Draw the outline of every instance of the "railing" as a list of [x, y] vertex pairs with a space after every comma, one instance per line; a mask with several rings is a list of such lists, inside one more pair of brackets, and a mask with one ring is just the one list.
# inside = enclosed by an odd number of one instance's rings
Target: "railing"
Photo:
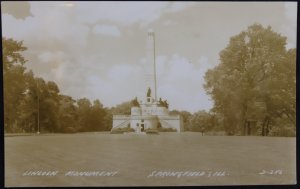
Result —
[[177, 127], [172, 126], [171, 124], [164, 120], [160, 120], [161, 126], [164, 128], [166, 128], [166, 127], [163, 126], [165, 125], [169, 126], [167, 128], [168, 128], [175, 129], [177, 133], [178, 132], [181, 132], [181, 128], [179, 125], [179, 128]]
[[126, 124], [130, 123], [130, 120], [127, 120], [123, 122], [116, 126], [111, 129], [114, 129], [124, 127], [124, 125], [128, 125]]
[[164, 120], [160, 120], [160, 122], [162, 123], [162, 127], [164, 124], [167, 125], [169, 128], [173, 128], [168, 122]]
[[166, 120], [176, 120], [180, 119], [180, 116], [178, 115], [167, 115], [169, 116], [161, 115], [162, 116], [158, 115], [159, 116], [155, 115], [130, 115], [132, 116], [128, 115], [113, 115], [113, 119], [127, 119], [125, 120], [133, 119], [141, 119], [141, 117], [144, 119], [152, 119], [156, 118]]
[[113, 115], [113, 119], [129, 119], [132, 117], [129, 115]]
[[180, 115], [169, 115], [167, 116], [158, 116], [159, 119], [164, 120], [176, 120], [180, 119]]
[[155, 115], [133, 115], [132, 117], [131, 115], [131, 120], [146, 119], [157, 119], [157, 116]]

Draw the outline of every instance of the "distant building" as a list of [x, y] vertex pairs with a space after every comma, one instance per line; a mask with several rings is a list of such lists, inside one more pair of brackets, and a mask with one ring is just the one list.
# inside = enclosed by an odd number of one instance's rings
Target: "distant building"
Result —
[[[173, 129], [179, 132], [183, 131], [183, 127], [182, 120], [180, 115], [169, 115], [168, 105], [167, 101], [157, 100], [156, 83], [156, 74], [155, 51], [155, 37], [153, 31], [149, 31], [148, 34], [147, 51], [148, 57], [148, 63], [153, 65], [150, 71], [153, 73], [150, 85], [145, 96], [145, 99], [140, 101], [136, 100], [131, 109], [131, 115], [113, 115], [113, 129], [129, 127], [133, 129], [137, 132], [143, 132], [149, 129], [153, 130], [166, 129]], [[151, 90], [154, 90], [153, 94]]]

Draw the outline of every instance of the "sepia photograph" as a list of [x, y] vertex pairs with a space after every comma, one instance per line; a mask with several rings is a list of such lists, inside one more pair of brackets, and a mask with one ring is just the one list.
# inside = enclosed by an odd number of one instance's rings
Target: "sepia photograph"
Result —
[[272, 1], [260, 2], [141, 1], [1, 1], [3, 95], [4, 165], [4, 187], [42, 187], [173, 186], [232, 186], [255, 185], [297, 185], [296, 166], [296, 76], [297, 2]]

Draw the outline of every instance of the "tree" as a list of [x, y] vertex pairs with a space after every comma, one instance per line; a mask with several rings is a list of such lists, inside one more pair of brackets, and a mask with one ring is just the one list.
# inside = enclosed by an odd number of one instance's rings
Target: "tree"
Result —
[[112, 114], [121, 114], [130, 115], [131, 113], [131, 107], [133, 106], [132, 101], [132, 100], [128, 101], [127, 101], [117, 105], [116, 107], [112, 107], [111, 110]]
[[92, 127], [88, 130], [93, 131], [104, 131], [105, 129], [105, 124], [104, 119], [106, 115], [106, 112], [101, 103], [98, 99], [93, 102], [93, 106], [91, 107], [91, 111], [89, 117], [89, 125]]
[[77, 112], [77, 108], [75, 105], [76, 99], [75, 101], [72, 97], [65, 95], [59, 95], [59, 107], [58, 120], [59, 126], [58, 130], [62, 132], [76, 132], [77, 128], [78, 130], [77, 119], [78, 121]]
[[81, 131], [87, 131], [91, 126], [89, 124], [89, 116], [91, 109], [91, 103], [89, 99], [85, 98], [80, 98], [82, 99], [77, 100], [77, 104], [78, 108], [77, 107], [78, 124], [78, 130]]
[[24, 65], [26, 62], [25, 58], [22, 56], [22, 52], [26, 50], [26, 46], [25, 48], [22, 41], [15, 41], [12, 39], [2, 38], [3, 50], [3, 73], [4, 95], [4, 129], [9, 132], [13, 131], [13, 126], [17, 124], [17, 119], [16, 121], [17, 114], [16, 107], [20, 104], [21, 100], [24, 96], [25, 91], [26, 91], [24, 74], [26, 69]]
[[10, 71], [16, 66], [18, 65], [23, 66], [26, 62], [25, 58], [23, 57], [21, 53], [27, 49], [27, 48], [23, 46], [23, 41], [16, 41], [10, 38], [9, 39], [5, 38], [2, 38], [3, 49], [3, 70], [4, 74]]
[[111, 129], [112, 121], [112, 117], [110, 113], [109, 114], [108, 109], [104, 108], [102, 104], [98, 99], [93, 101], [92, 105], [89, 100], [85, 98], [82, 98], [77, 101], [78, 108], [77, 109], [77, 114], [79, 126], [78, 131], [106, 131]]
[[[214, 101], [214, 106], [212, 110], [223, 115], [224, 125], [225, 129], [228, 134], [236, 134], [242, 132], [242, 125], [250, 119], [258, 119], [256, 115], [262, 115], [266, 119], [268, 124], [277, 116], [285, 114], [293, 122], [295, 115], [295, 68], [295, 48], [287, 51], [285, 47], [286, 43], [286, 38], [275, 32], [269, 27], [265, 28], [258, 24], [254, 24], [244, 31], [237, 35], [232, 37], [227, 47], [220, 52], [220, 64], [214, 68], [206, 72], [205, 77], [206, 82], [204, 86], [207, 92], [211, 96]], [[257, 107], [258, 102], [265, 105], [266, 108], [264, 113], [255, 111], [261, 111]]]
[[37, 91], [38, 91], [37, 87], [38, 87], [32, 71], [27, 72], [29, 73], [25, 73], [25, 77], [26, 91], [22, 94], [24, 95], [16, 109], [17, 109], [19, 123], [24, 131], [29, 132], [37, 132], [38, 126], [38, 96]]
[[183, 125], [184, 131], [186, 131], [190, 130], [190, 124], [189, 126], [190, 122], [189, 121], [192, 115], [190, 112], [186, 111], [183, 111], [173, 110], [169, 112], [171, 116], [172, 115], [179, 115], [181, 116]]
[[23, 130], [29, 132], [36, 132], [40, 129], [43, 129], [44, 131], [57, 132], [59, 131], [58, 115], [59, 111], [59, 89], [55, 82], [50, 81], [46, 82], [41, 78], [34, 78], [32, 71], [30, 71], [24, 74], [25, 81], [25, 85], [26, 91], [22, 94], [23, 96], [19, 103], [16, 107], [17, 116], [15, 119]]
[[103, 119], [103, 130], [106, 131], [110, 131], [112, 129], [112, 125], [113, 115], [109, 108], [104, 108], [104, 109], [106, 113]]
[[213, 121], [214, 121], [214, 116], [211, 114], [207, 112], [202, 110], [195, 113], [191, 116], [190, 115], [189, 122], [190, 127], [189, 130], [192, 131], [201, 132], [202, 134], [205, 132], [209, 131], [213, 129], [215, 125]]
[[192, 115], [190, 112], [186, 111], [181, 111], [180, 114], [182, 118], [184, 130], [186, 131], [189, 130], [189, 121]]
[[[45, 86], [45, 97], [42, 102], [43, 107], [39, 107], [45, 112], [41, 111], [43, 117], [44, 114], [45, 120], [44, 127], [48, 129], [48, 130], [52, 132], [56, 132], [60, 131], [58, 122], [59, 102], [59, 89], [55, 82], [51, 81], [48, 81]], [[45, 109], [42, 108], [45, 107]]]

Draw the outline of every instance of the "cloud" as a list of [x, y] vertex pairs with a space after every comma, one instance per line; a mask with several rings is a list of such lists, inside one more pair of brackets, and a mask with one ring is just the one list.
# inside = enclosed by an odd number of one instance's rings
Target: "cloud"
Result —
[[116, 37], [120, 37], [121, 35], [121, 33], [119, 29], [118, 28], [118, 27], [111, 25], [95, 25], [92, 31], [96, 34], [100, 34]]
[[74, 7], [74, 3], [64, 3], [59, 5], [67, 7], [71, 8]]
[[155, 3], [147, 2], [100, 2], [102, 3], [96, 2], [75, 2], [76, 11], [81, 16], [77, 18], [83, 22], [84, 22], [93, 24], [100, 20], [109, 20], [120, 24], [127, 25], [136, 24], [134, 23], [146, 21], [147, 22], [155, 20], [160, 16], [162, 8], [169, 3], [165, 2], [159, 2]]
[[162, 23], [167, 26], [174, 25], [177, 23], [171, 20], [167, 20]]
[[297, 14], [297, 3], [295, 2], [285, 2], [284, 6], [285, 4], [286, 14], [287, 18], [293, 22], [295, 24], [296, 24]]
[[100, 2], [102, 3], [96, 2], [74, 2], [76, 8], [78, 13], [78, 19], [84, 22], [88, 23], [93, 24], [100, 20], [107, 20], [115, 22], [126, 26], [130, 25], [137, 24], [147, 25], [159, 19], [164, 13], [169, 12], [175, 12], [180, 11], [193, 5], [193, 3], [175, 2], [176, 3], [166, 2]]
[[88, 97], [92, 99], [104, 99], [103, 104], [110, 107], [123, 102], [126, 100], [130, 100], [137, 96], [141, 93], [142, 85], [143, 87], [143, 82], [140, 78], [142, 77], [142, 67], [137, 65], [123, 64], [118, 64], [120, 65], [115, 65], [108, 68], [105, 75], [92, 75], [88, 76], [87, 81], [85, 87], [86, 91], [89, 91]]
[[[98, 67], [93, 63], [87, 60], [86, 64], [76, 68], [76, 72], [68, 72], [70, 68], [71, 63], [62, 64], [55, 69], [56, 75], [63, 74], [65, 75], [61, 79], [65, 79], [64, 83], [72, 81], [75, 85], [67, 87], [67, 90], [62, 90], [63, 93], [70, 95], [76, 98], [81, 98], [86, 97], [92, 100], [99, 98], [106, 107], [110, 107], [128, 100], [132, 99], [137, 96], [141, 100], [145, 100], [146, 91], [148, 86], [145, 75], [145, 67], [150, 66], [143, 58], [136, 64], [118, 64], [103, 68], [105, 70], [104, 74], [96, 74], [95, 70]], [[206, 94], [202, 86], [203, 78], [209, 64], [207, 57], [202, 56], [194, 63], [191, 62], [186, 58], [177, 54], [170, 56], [162, 55], [157, 57], [158, 92], [158, 96], [168, 100], [171, 109], [186, 110], [193, 112], [203, 109], [209, 110], [212, 106], [212, 102]], [[49, 54], [46, 53], [40, 56], [47, 60], [52, 60]], [[66, 75], [67, 71], [70, 75]], [[80, 77], [84, 75], [87, 77]], [[92, 66], [94, 69], [90, 69]]]
[[[158, 96], [168, 100], [171, 109], [186, 110], [193, 112], [203, 109], [209, 110], [212, 106], [212, 102], [206, 94], [202, 86], [203, 78], [209, 64], [208, 59], [203, 55], [196, 63], [192, 63], [186, 58], [177, 54], [170, 56], [161, 55], [157, 57], [157, 70], [158, 80], [157, 84], [158, 88]], [[102, 102], [106, 107], [110, 107], [128, 100], [138, 97], [139, 100], [145, 100], [145, 96], [148, 85], [145, 75], [145, 69], [147, 66], [151, 66], [142, 59], [138, 64], [119, 64], [108, 67], [107, 68], [104, 75], [96, 74], [87, 75], [81, 89], [80, 93], [82, 97], [87, 97], [90, 99], [96, 99], [105, 100]], [[78, 89], [73, 88], [73, 93]], [[80, 77], [79, 72], [76, 77]]]
[[63, 83], [65, 76], [66, 70], [70, 62], [68, 57], [64, 52], [60, 51], [50, 52], [52, 51], [46, 51], [44, 52], [43, 52], [37, 56], [39, 64], [39, 66], [46, 67], [48, 71], [47, 73], [42, 76], [47, 80], [53, 80], [59, 84], [59, 85], [63, 85]]
[[198, 3], [194, 2], [171, 2], [167, 8], [166, 11], [171, 12], [176, 12], [181, 11]]
[[19, 19], [25, 19], [27, 17], [32, 16], [31, 12], [30, 11], [30, 6], [29, 2], [17, 2], [11, 1], [13, 2], [1, 2], [1, 8], [2, 13], [5, 13], [13, 16], [14, 18]]
[[65, 56], [63, 52], [59, 51], [57, 52], [53, 52], [45, 51], [38, 55], [39, 60], [42, 62], [47, 63], [59, 60], [62, 60], [64, 57]]
[[4, 37], [11, 37], [17, 40], [24, 40], [24, 44], [29, 49], [24, 53], [28, 61], [25, 66], [34, 71], [35, 75], [55, 81], [63, 94], [70, 95], [76, 99], [84, 97], [101, 100], [105, 106], [112, 106], [130, 99], [136, 96], [144, 98], [149, 79], [146, 69], [149, 65], [144, 57], [146, 53], [146, 40], [148, 26], [156, 31], [158, 95], [169, 101], [171, 109], [194, 111], [201, 109], [209, 109], [212, 105], [202, 86], [205, 70], [218, 63], [218, 53], [225, 47], [230, 37], [239, 33], [255, 21], [260, 22], [265, 25], [270, 25], [288, 37], [289, 45], [296, 46], [296, 8], [295, 3], [264, 3], [219, 3], [181, 2], [54, 2], [47, 2], [30, 2], [30, 12], [32, 16], [28, 16], [23, 19], [16, 19], [12, 14], [2, 13], [2, 33]]
[[297, 28], [297, 2], [285, 2], [284, 4], [285, 10], [285, 14], [287, 21], [282, 27], [283, 33], [287, 36], [288, 36], [287, 44], [287, 48], [295, 48], [296, 46], [296, 38], [297, 32], [296, 34]]
[[81, 23], [77, 22], [73, 19], [74, 12], [68, 9], [69, 8], [65, 9], [59, 6], [54, 6], [58, 4], [53, 4], [53, 2], [31, 2], [31, 10], [33, 17], [27, 17], [23, 20], [19, 20], [15, 19], [10, 15], [2, 14], [2, 25], [3, 23], [2, 31], [4, 36], [8, 37], [12, 37], [18, 40], [24, 40], [24, 42], [28, 44], [33, 42], [41, 44], [49, 45], [49, 42], [54, 41], [67, 41], [66, 45], [70, 44], [70, 48], [76, 47], [80, 47], [84, 46], [86, 42], [86, 38], [89, 30], [87, 26]]
[[207, 57], [203, 56], [195, 63], [193, 63], [186, 58], [177, 54], [173, 54], [171, 57], [167, 58], [165, 56], [161, 57], [158, 57], [158, 72], [160, 76], [158, 79], [158, 95], [168, 100], [170, 105], [170, 109], [187, 110], [194, 112], [203, 109], [209, 110], [212, 106], [212, 102], [206, 94], [201, 84], [204, 82], [203, 77], [206, 71], [210, 64], [209, 63]]

